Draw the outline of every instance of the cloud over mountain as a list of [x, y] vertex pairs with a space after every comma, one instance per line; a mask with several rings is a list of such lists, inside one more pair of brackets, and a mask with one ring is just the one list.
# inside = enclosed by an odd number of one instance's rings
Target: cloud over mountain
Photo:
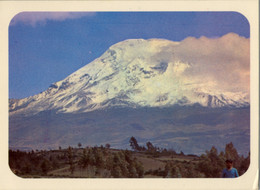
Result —
[[[235, 92], [242, 91], [249, 94], [250, 80], [250, 39], [245, 38], [241, 37], [234, 33], [230, 33], [226, 35], [219, 38], [210, 39], [206, 37], [202, 37], [198, 39], [193, 37], [189, 37], [180, 42], [179, 46], [166, 46], [160, 55], [165, 57], [166, 59], [175, 60], [179, 60], [182, 62], [192, 64], [183, 73], [183, 77], [190, 81], [194, 83], [201, 83], [207, 81], [217, 89], [221, 89], [230, 91]], [[175, 54], [167, 58], [168, 52], [173, 52], [174, 50]]]
[[30, 25], [34, 26], [35, 25], [38, 23], [44, 23], [49, 20], [58, 21], [63, 21], [69, 19], [75, 19], [88, 16], [92, 16], [95, 15], [95, 12], [21, 12], [14, 17], [11, 22], [10, 25], [14, 25], [20, 22]]

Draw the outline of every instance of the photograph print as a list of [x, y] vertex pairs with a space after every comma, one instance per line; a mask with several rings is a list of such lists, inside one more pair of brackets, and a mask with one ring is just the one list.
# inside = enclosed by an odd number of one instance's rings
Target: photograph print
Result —
[[244, 175], [250, 164], [250, 27], [247, 18], [238, 12], [21, 12], [13, 17], [9, 25], [9, 166], [14, 174], [23, 178], [234, 178]]

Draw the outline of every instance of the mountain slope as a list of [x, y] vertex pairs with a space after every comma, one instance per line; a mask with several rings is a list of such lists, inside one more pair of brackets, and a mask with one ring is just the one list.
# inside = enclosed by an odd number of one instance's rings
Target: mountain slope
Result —
[[250, 113], [249, 108], [210, 108], [197, 105], [193, 106], [178, 106], [159, 108], [112, 108], [83, 113], [58, 113], [47, 111], [29, 116], [22, 116], [16, 115], [10, 117], [9, 143], [9, 147], [13, 149], [27, 150], [36, 149], [56, 149], [60, 146], [64, 148], [71, 146], [76, 146], [79, 142], [84, 146], [104, 145], [108, 143], [115, 148], [130, 149], [129, 140], [133, 135], [138, 140], [139, 144], [145, 146], [148, 141], [159, 147], [166, 148], [172, 148], [178, 152], [182, 151], [188, 154], [200, 154], [214, 146], [220, 150], [224, 150], [226, 144], [232, 142], [237, 148], [239, 154], [247, 155], [250, 149]]
[[127, 40], [114, 45], [107, 50], [103, 55], [70, 75], [66, 78], [51, 85], [46, 91], [34, 96], [19, 100], [10, 100], [9, 105], [10, 115], [18, 113], [29, 114], [35, 114], [47, 110], [56, 110], [57, 113], [79, 113], [102, 109], [114, 106], [125, 106], [134, 108], [139, 107], [163, 107], [171, 106], [175, 104], [182, 105], [191, 105], [198, 103], [206, 107], [221, 107], [225, 106], [240, 107], [249, 106], [249, 92], [243, 89], [239, 89], [235, 91], [228, 90], [216, 84], [221, 83], [216, 79], [203, 78], [193, 74], [200, 66], [195, 62], [190, 62], [181, 54], [180, 50], [186, 41], [180, 42], [173, 42], [168, 40], [156, 39], [145, 40], [141, 39]]
[[150, 141], [160, 147], [170, 148], [187, 153], [199, 154], [215, 146], [222, 150], [227, 143], [233, 142], [240, 153], [246, 155], [250, 149], [250, 140], [249, 63], [249, 39], [245, 39], [235, 34], [228, 34], [218, 39], [210, 39], [203, 37], [198, 39], [188, 38], [180, 42], [173, 42], [168, 40], [158, 39], [142, 40], [144, 39], [127, 40], [111, 46], [103, 55], [70, 75], [63, 80], [54, 83], [45, 91], [39, 94], [19, 100], [9, 99], [9, 147], [16, 149], [47, 149], [75, 145], [79, 142], [91, 146], [109, 143], [112, 147], [123, 148], [129, 148], [129, 137], [134, 136], [142, 143]]

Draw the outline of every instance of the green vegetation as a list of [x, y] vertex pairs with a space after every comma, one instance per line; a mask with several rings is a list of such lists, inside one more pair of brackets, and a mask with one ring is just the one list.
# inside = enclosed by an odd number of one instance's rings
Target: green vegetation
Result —
[[169, 150], [157, 147], [150, 142], [146, 142], [146, 147], [139, 146], [136, 138], [132, 137], [129, 141], [133, 151], [123, 150], [111, 149], [109, 144], [98, 147], [89, 147], [83, 148], [80, 142], [77, 148], [69, 147], [65, 149], [59, 147], [58, 150], [27, 152], [9, 150], [9, 164], [12, 171], [17, 175], [26, 178], [47, 177], [45, 178], [56, 177], [104, 178], [140, 178], [144, 177], [149, 178], [155, 177], [168, 178], [216, 178], [221, 177], [221, 173], [225, 166], [225, 159], [232, 159], [234, 162], [234, 167], [238, 169], [240, 176], [247, 171], [250, 161], [250, 154], [246, 158], [239, 156], [235, 148], [232, 143], [227, 144], [224, 152], [218, 153], [217, 149], [213, 147], [200, 156], [192, 155], [186, 155], [182, 152], [178, 154], [173, 150]]

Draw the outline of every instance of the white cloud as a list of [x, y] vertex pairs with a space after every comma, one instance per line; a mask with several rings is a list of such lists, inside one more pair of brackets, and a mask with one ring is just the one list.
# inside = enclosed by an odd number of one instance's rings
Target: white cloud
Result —
[[45, 22], [49, 20], [58, 21], [63, 21], [69, 19], [75, 19], [88, 16], [94, 16], [95, 14], [95, 12], [21, 12], [14, 17], [11, 22], [10, 25], [14, 25], [20, 22], [22, 22], [22, 23], [34, 26], [38, 23], [43, 23], [41, 24], [47, 23]]
[[159, 55], [155, 55], [154, 57], [163, 57], [166, 61], [174, 63], [179, 61], [184, 63], [191, 64], [191, 66], [186, 68], [182, 75], [186, 81], [203, 85], [204, 84], [210, 85], [213, 89], [220, 89], [232, 92], [242, 92], [249, 93], [250, 87], [250, 39], [242, 37], [234, 33], [230, 33], [218, 38], [211, 38], [203, 37], [199, 38], [189, 37], [180, 42], [178, 45], [166, 46], [163, 48]]

